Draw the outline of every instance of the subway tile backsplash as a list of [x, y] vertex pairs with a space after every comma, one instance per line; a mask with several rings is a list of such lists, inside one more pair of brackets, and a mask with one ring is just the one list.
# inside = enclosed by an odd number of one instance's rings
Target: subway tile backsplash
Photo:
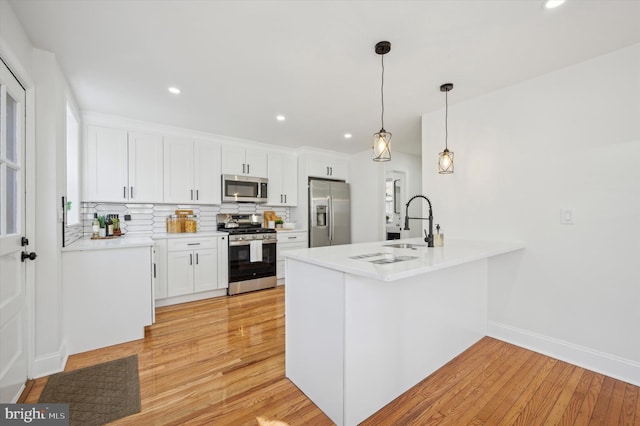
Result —
[[[174, 213], [178, 209], [187, 209], [192, 210], [196, 216], [198, 232], [217, 231], [216, 215], [220, 213], [241, 214], [251, 214], [256, 213], [261, 214], [266, 210], [275, 211], [277, 215], [282, 217], [284, 221], [289, 221], [289, 207], [276, 207], [250, 203], [224, 203], [220, 205], [133, 204], [89, 202], [82, 202], [81, 215], [83, 223], [83, 233], [86, 237], [91, 235], [94, 215], [119, 214], [122, 232], [129, 235], [141, 234], [166, 233], [165, 221], [167, 216]], [[124, 215], [131, 215], [131, 221], [124, 221]]]

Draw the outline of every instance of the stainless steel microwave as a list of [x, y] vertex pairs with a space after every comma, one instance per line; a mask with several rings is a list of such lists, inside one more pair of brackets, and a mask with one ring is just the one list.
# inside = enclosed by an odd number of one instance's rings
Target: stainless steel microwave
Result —
[[257, 177], [230, 175], [222, 175], [222, 202], [244, 202], [263, 203], [268, 201], [268, 179]]

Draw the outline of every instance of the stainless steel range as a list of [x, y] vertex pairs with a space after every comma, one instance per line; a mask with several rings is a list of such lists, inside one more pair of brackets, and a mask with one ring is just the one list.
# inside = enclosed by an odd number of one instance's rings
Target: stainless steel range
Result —
[[276, 231], [272, 229], [262, 228], [263, 219], [262, 215], [243, 215], [217, 214], [217, 230], [229, 233], [228, 243], [229, 257], [229, 283], [228, 294], [233, 295], [241, 293], [275, 287], [277, 282], [276, 273], [277, 251], [276, 238]]

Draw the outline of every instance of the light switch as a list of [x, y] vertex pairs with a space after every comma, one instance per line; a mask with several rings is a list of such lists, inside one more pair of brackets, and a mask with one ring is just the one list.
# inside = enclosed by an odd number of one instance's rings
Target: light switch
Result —
[[575, 209], [573, 208], [562, 208], [561, 211], [561, 224], [574, 224]]

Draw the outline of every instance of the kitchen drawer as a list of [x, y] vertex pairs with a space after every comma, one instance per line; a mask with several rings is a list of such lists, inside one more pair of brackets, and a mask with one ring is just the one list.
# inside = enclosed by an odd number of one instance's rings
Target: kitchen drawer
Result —
[[303, 242], [285, 243], [279, 243], [277, 246], [277, 254], [276, 258], [283, 261], [285, 259], [281, 256], [281, 252], [288, 250], [305, 248], [309, 248], [306, 241], [301, 241]]
[[277, 235], [277, 242], [280, 244], [284, 244], [302, 242], [307, 242], [307, 232], [288, 232], [284, 233], [280, 231]]
[[217, 248], [217, 239], [214, 237], [210, 237], [208, 238], [194, 238], [176, 239], [172, 239], [168, 241], [168, 251], [196, 250], [201, 249]]

